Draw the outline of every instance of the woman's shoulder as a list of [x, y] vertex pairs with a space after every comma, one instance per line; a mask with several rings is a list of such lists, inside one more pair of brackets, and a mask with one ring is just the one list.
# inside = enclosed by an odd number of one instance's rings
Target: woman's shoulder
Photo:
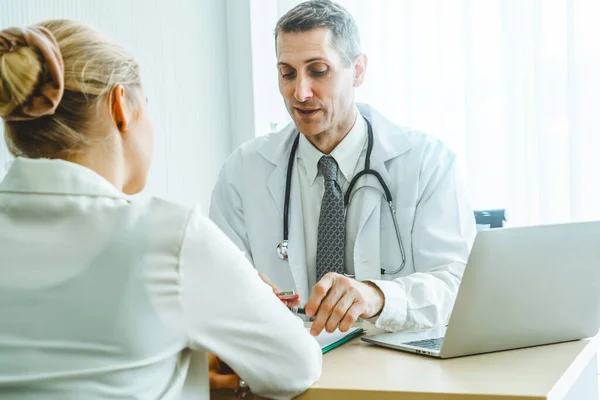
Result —
[[192, 213], [194, 208], [182, 204], [157, 197], [149, 197], [147, 198], [135, 200], [130, 203], [127, 208], [130, 217], [143, 225], [156, 225], [157, 227], [164, 226], [164, 227], [177, 225], [183, 230], [187, 221]]
[[138, 203], [146, 207], [148, 212], [155, 213], [159, 215], [170, 216], [177, 216], [185, 218], [189, 216], [197, 206], [189, 206], [162, 198], [153, 196], [139, 202]]
[[175, 252], [179, 248], [185, 236], [189, 220], [194, 212], [194, 208], [158, 197], [136, 198], [120, 209], [121, 221], [118, 225], [126, 232], [121, 232], [130, 237], [131, 241], [145, 243], [146, 251]]
[[130, 215], [135, 215], [134, 230], [145, 238], [146, 243], [151, 244], [151, 248], [164, 251], [178, 252], [188, 244], [194, 247], [207, 258], [220, 257], [226, 254], [242, 253], [217, 226], [202, 212], [201, 206], [197, 205], [191, 207], [157, 197], [151, 197], [146, 199], [135, 201], [130, 204], [132, 208]]
[[149, 197], [149, 198], [132, 203], [133, 207], [138, 209], [138, 213], [145, 221], [144, 225], [148, 228], [160, 235], [177, 235], [186, 236], [191, 234], [195, 236], [210, 237], [218, 234], [218, 229], [204, 214], [200, 205], [189, 206], [185, 205], [158, 197]]

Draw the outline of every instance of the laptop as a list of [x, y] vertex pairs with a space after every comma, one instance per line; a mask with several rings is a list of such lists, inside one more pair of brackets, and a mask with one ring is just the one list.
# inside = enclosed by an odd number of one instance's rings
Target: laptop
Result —
[[448, 326], [418, 331], [379, 334], [362, 337], [368, 343], [439, 358], [448, 358], [520, 348], [575, 340], [594, 336], [600, 327], [600, 221], [552, 225], [495, 229], [478, 232], [473, 246], [449, 321]]

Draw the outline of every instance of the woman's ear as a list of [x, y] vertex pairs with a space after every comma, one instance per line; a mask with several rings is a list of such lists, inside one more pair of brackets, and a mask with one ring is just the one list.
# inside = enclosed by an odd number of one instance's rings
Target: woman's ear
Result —
[[123, 133], [127, 130], [129, 123], [129, 115], [126, 104], [125, 93], [125, 89], [121, 84], [117, 84], [112, 90], [110, 97], [109, 95], [110, 102], [110, 106], [112, 113], [112, 117], [115, 124], [120, 132]]

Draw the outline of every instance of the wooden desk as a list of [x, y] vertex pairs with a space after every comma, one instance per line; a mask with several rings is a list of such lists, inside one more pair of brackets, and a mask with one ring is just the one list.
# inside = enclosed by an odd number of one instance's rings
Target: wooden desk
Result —
[[[304, 400], [358, 399], [381, 400], [394, 399], [417, 400], [457, 400], [461, 399], [524, 400], [542, 399], [559, 400], [598, 400], [597, 353], [600, 342], [600, 337], [594, 339], [444, 360], [440, 360], [370, 345], [356, 339], [324, 355], [322, 377], [307, 391], [297, 398]], [[228, 393], [212, 393], [211, 398], [234, 398]], [[368, 334], [377, 332], [372, 325], [364, 324]]]

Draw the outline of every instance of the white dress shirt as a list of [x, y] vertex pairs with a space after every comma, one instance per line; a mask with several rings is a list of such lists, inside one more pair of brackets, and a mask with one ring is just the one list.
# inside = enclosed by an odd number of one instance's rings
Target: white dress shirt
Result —
[[80, 165], [58, 160], [34, 160], [17, 158], [0, 185], [0, 399], [209, 399], [206, 352], [214, 352], [238, 373], [255, 393], [274, 398], [290, 398], [310, 386], [321, 372], [321, 351], [316, 342], [259, 278], [241, 251], [220, 231], [197, 211], [154, 198], [136, 203], [94, 172]]
[[[306, 262], [308, 271], [309, 289], [316, 283], [316, 262], [318, 226], [322, 200], [324, 192], [324, 179], [318, 168], [318, 162], [324, 154], [309, 142], [305, 135], [300, 135], [297, 156], [297, 161], [301, 191], [302, 207], [304, 219], [304, 227], [306, 250]], [[356, 109], [356, 119], [350, 131], [329, 155], [335, 159], [338, 165], [338, 183], [343, 193], [345, 193], [353, 176], [364, 168], [364, 160], [366, 152], [367, 136], [367, 125], [360, 113]], [[352, 252], [352, 247], [345, 252]]]

